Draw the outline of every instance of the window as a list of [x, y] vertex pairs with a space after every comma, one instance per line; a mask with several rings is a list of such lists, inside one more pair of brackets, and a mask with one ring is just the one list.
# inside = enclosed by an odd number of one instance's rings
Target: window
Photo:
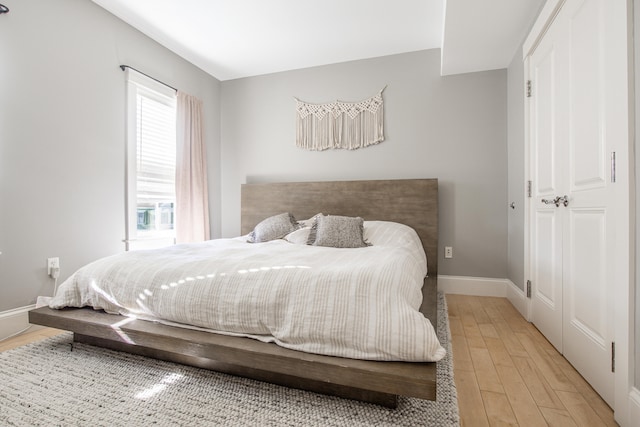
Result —
[[175, 91], [129, 68], [126, 70], [127, 86], [127, 146], [126, 169], [127, 194], [126, 199], [127, 222], [126, 227], [126, 250], [155, 248], [170, 245], [175, 242], [175, 205], [176, 131], [176, 100]]

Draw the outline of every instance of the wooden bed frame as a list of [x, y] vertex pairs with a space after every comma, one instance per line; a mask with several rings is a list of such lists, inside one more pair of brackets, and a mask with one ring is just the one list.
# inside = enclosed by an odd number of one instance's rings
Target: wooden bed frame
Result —
[[[283, 348], [275, 344], [176, 327], [109, 314], [89, 308], [54, 310], [42, 307], [29, 312], [29, 322], [74, 332], [74, 341], [209, 369], [291, 387], [369, 402], [394, 408], [400, 395], [435, 400], [436, 386], [436, 363], [367, 361], [311, 354]], [[438, 184], [435, 178], [406, 180], [353, 181], [244, 184], [242, 188], [242, 234], [248, 233], [259, 221], [272, 215], [288, 211], [298, 219], [305, 219], [319, 213], [362, 217], [366, 220], [388, 220], [411, 225], [417, 232], [427, 253], [429, 277], [424, 280], [422, 312], [436, 327], [437, 279]]]

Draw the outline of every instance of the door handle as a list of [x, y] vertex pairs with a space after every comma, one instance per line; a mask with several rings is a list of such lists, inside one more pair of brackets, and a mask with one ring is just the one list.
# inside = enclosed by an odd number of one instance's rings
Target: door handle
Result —
[[557, 208], [558, 206], [559, 208], [559, 197], [557, 197], [551, 200], [549, 199], [541, 199], [541, 202], [548, 205], [551, 204], [555, 204]]
[[557, 208], [558, 207], [562, 204], [566, 207], [568, 206], [569, 202], [568, 196], [567, 195], [560, 197], [561, 196], [556, 196], [555, 198], [551, 200], [547, 199], [541, 199], [541, 202], [545, 204], [555, 204]]

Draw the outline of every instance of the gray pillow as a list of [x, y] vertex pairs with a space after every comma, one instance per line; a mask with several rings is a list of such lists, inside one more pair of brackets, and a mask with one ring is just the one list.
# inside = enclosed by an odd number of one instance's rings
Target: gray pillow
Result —
[[326, 216], [318, 215], [312, 227], [308, 242], [308, 244], [316, 246], [322, 246], [338, 248], [356, 248], [370, 246], [364, 241], [363, 234], [363, 219], [359, 217], [333, 216], [332, 215]]
[[292, 214], [288, 213], [283, 213], [265, 219], [259, 223], [249, 235], [247, 242], [252, 243], [256, 243], [265, 242], [281, 238], [293, 231], [297, 230], [299, 226]]

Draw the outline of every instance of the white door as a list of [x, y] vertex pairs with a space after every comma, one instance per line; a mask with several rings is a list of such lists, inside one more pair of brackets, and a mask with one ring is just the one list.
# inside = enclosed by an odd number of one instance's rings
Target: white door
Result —
[[615, 379], [611, 369], [611, 347], [613, 339], [612, 276], [611, 268], [616, 251], [612, 210], [615, 206], [611, 164], [613, 141], [609, 140], [607, 109], [611, 106], [606, 94], [616, 85], [625, 83], [611, 80], [606, 53], [609, 44], [619, 42], [610, 36], [610, 23], [607, 19], [607, 0], [567, 0], [530, 59], [530, 74], [534, 88], [530, 108], [533, 189], [531, 211], [532, 320], [539, 329], [609, 404], [613, 404]]

